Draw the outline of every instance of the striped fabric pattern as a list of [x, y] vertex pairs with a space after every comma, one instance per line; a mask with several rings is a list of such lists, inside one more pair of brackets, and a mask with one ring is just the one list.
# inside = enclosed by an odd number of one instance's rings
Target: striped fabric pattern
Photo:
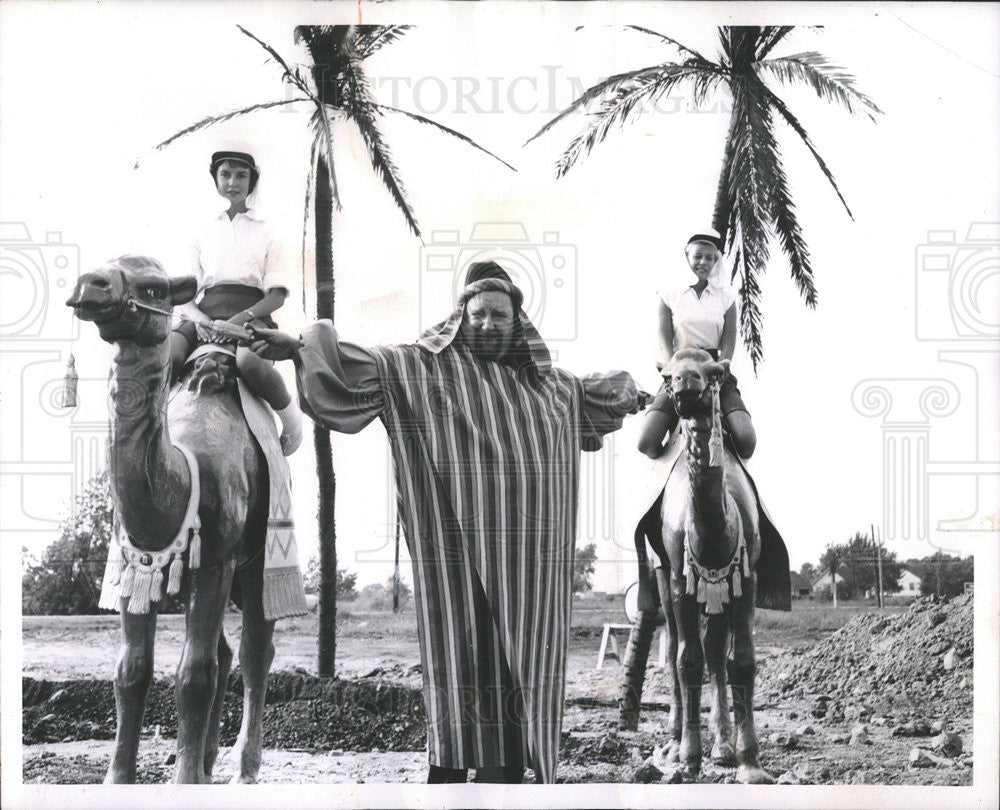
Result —
[[582, 382], [558, 368], [529, 383], [506, 365], [480, 361], [458, 344], [434, 352], [411, 346], [371, 348], [386, 401], [381, 414], [390, 439], [400, 512], [412, 561], [431, 764], [449, 768], [513, 765], [531, 767], [540, 783], [554, 782], [560, 735], [571, 602], [583, 394]]

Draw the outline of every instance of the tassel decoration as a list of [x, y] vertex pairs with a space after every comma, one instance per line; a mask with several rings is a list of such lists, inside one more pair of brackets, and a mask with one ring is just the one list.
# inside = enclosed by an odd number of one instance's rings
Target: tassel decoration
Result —
[[734, 569], [732, 576], [732, 590], [733, 596], [737, 598], [742, 597], [742, 578], [738, 569]]
[[61, 406], [64, 408], [73, 408], [77, 406], [78, 379], [78, 374], [75, 367], [75, 356], [70, 352], [67, 363], [61, 400]]
[[183, 559], [178, 555], [174, 555], [170, 567], [167, 589], [167, 595], [175, 595], [180, 591], [181, 579], [183, 571]]
[[123, 576], [121, 584], [121, 598], [129, 597], [132, 595], [136, 572], [134, 568], [130, 565], [127, 568]]
[[697, 586], [697, 601], [702, 603], [706, 601], [707, 595], [707, 583], [702, 579], [698, 579]]
[[191, 534], [189, 550], [189, 567], [193, 570], [200, 568], [201, 556], [201, 539], [197, 526], [191, 530]]
[[150, 598], [149, 596], [151, 602], [159, 602], [162, 596], [163, 576], [162, 568], [156, 568], [152, 575]]
[[742, 555], [743, 573], [745, 577], [750, 577], [751, 573], [748, 554], [746, 552], [745, 547]]

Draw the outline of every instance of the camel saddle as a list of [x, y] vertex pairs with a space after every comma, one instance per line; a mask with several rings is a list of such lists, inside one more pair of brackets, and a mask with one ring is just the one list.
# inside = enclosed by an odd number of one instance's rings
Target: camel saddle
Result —
[[[656, 610], [661, 603], [655, 582], [647, 551], [647, 543], [658, 552], [663, 552], [661, 510], [662, 498], [666, 483], [683, 451], [683, 442], [680, 438], [681, 433], [678, 429], [672, 435], [662, 456], [655, 462], [657, 483], [655, 493], [636, 494], [641, 499], [638, 511], [641, 516], [636, 525], [634, 536], [639, 568], [639, 593], [638, 606], [640, 611]], [[791, 588], [789, 558], [785, 542], [763, 504], [756, 484], [726, 433], [724, 442], [746, 474], [756, 497], [758, 508], [761, 549], [755, 571], [757, 582], [756, 607], [785, 611], [791, 611]]]

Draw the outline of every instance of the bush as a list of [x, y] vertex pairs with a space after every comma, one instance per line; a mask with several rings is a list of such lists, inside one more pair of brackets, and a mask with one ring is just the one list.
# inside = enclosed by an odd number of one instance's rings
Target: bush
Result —
[[[22, 614], [27, 615], [93, 615], [101, 612], [97, 606], [112, 532], [113, 510], [106, 471], [91, 479], [76, 498], [71, 513], [62, 523], [59, 536], [45, 551], [40, 561], [27, 561], [22, 579]], [[160, 612], [180, 612], [182, 607], [177, 597], [171, 597], [160, 604]]]
[[[355, 607], [359, 610], [376, 611], [391, 611], [393, 607], [393, 577], [389, 576], [385, 583], [370, 584], [362, 588]], [[407, 609], [412, 602], [412, 590], [408, 584], [401, 579], [399, 583], [399, 610]]]
[[[357, 574], [338, 567], [336, 578], [336, 593], [338, 601], [352, 601], [358, 598], [356, 587]], [[307, 594], [315, 594], [319, 592], [320, 578], [320, 563], [318, 555], [313, 555], [309, 560], [303, 579], [305, 590]]]

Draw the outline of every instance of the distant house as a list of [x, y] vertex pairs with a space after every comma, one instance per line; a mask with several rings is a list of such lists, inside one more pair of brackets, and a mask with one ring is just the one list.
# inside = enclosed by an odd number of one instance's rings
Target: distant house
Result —
[[[829, 570], [824, 568], [813, 580], [811, 588], [811, 595], [816, 596], [823, 594], [829, 595], [831, 590], [831, 578]], [[838, 595], [842, 598], [846, 598], [852, 587], [842, 574], [836, 573], [836, 579], [838, 590]]]
[[921, 579], [911, 571], [905, 568], [901, 568], [901, 575], [898, 580], [900, 591], [895, 595], [902, 598], [914, 599], [920, 596], [921, 592]]
[[812, 583], [796, 571], [790, 571], [791, 593], [792, 598], [808, 598], [812, 593]]

